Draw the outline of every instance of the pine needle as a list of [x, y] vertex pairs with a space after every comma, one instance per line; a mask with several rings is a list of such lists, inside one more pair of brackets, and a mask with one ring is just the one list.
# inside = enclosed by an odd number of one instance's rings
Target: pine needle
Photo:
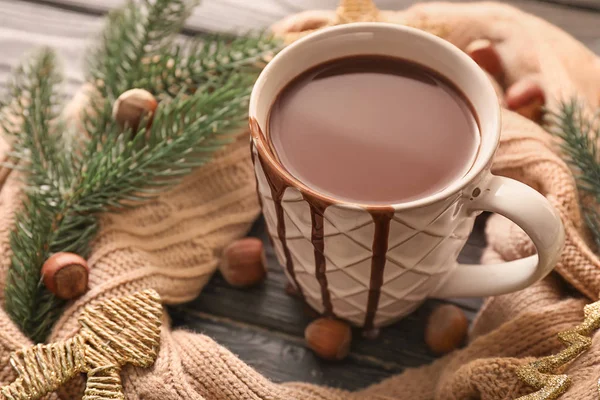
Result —
[[[596, 205], [600, 205], [600, 163], [598, 147], [598, 141], [600, 137], [600, 121], [599, 114], [589, 117], [584, 115], [582, 105], [575, 99], [559, 104], [558, 110], [554, 112], [549, 112], [550, 132], [561, 139], [561, 147], [567, 162], [571, 167], [579, 189], [585, 195], [593, 199]], [[585, 220], [594, 237], [597, 249], [600, 249], [600, 214], [595, 206], [588, 206], [582, 205]]]
[[88, 60], [89, 81], [95, 83], [103, 97], [113, 101], [124, 91], [133, 87], [135, 82], [143, 78], [144, 70], [143, 61], [164, 53], [170, 46], [194, 7], [198, 4], [198, 0], [143, 0], [139, 2], [129, 1], [122, 7], [111, 12], [108, 17], [108, 22], [99, 45], [91, 51]]
[[57, 117], [57, 109], [55, 85], [61, 81], [57, 72], [54, 53], [46, 48], [30, 61], [22, 66], [16, 71], [11, 88], [12, 97], [10, 114], [19, 116], [20, 123], [5, 124], [3, 128], [13, 141], [13, 159], [21, 158], [21, 164], [28, 176], [25, 205], [16, 215], [15, 229], [11, 232], [10, 239], [12, 254], [5, 291], [7, 312], [26, 334], [36, 341], [43, 340], [53, 322], [60, 313], [62, 302], [47, 291], [41, 282], [41, 266], [51, 251], [48, 244], [56, 233], [55, 228], [56, 217], [60, 208], [61, 194], [72, 175], [66, 163], [66, 158], [60, 148], [60, 136], [53, 128], [53, 122]]

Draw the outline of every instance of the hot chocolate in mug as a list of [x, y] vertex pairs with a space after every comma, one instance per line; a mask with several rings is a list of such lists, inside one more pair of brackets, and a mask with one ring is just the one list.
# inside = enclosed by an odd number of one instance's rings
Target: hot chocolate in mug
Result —
[[[304, 38], [285, 48], [263, 70], [254, 87], [250, 101], [251, 148], [257, 182], [257, 188], [268, 230], [278, 258], [288, 278], [297, 288], [307, 303], [321, 313], [345, 319], [356, 325], [371, 328], [388, 324], [408, 314], [428, 297], [457, 297], [498, 295], [522, 289], [541, 279], [551, 271], [560, 256], [565, 234], [559, 216], [543, 196], [523, 183], [508, 178], [491, 175], [490, 169], [500, 136], [500, 110], [496, 94], [488, 78], [475, 62], [453, 45], [435, 36], [416, 29], [385, 23], [356, 23], [325, 29]], [[479, 124], [480, 141], [478, 151], [468, 171], [441, 190], [421, 198], [395, 204], [356, 204], [314, 189], [291, 174], [280, 162], [267, 136], [270, 110], [282, 90], [304, 71], [326, 62], [359, 55], [386, 56], [410, 61], [442, 74], [457, 87], [471, 104]], [[513, 221], [529, 235], [538, 250], [536, 255], [511, 262], [489, 265], [465, 265], [457, 263], [457, 257], [472, 230], [475, 217], [483, 211], [499, 213]]]

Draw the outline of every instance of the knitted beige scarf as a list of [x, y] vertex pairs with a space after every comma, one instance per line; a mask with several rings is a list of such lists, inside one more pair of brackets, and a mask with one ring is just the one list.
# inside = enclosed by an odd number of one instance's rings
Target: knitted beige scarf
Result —
[[[473, 325], [469, 345], [427, 366], [407, 371], [366, 389], [354, 393], [301, 383], [273, 384], [205, 335], [170, 329], [168, 319], [163, 322], [160, 353], [152, 369], [140, 369], [128, 366], [122, 372], [127, 399], [332, 399], [508, 399], [532, 391], [516, 378], [515, 369], [537, 357], [554, 353], [563, 348], [555, 334], [580, 323], [587, 299], [565, 294], [565, 280], [590, 299], [597, 299], [600, 292], [600, 262], [586, 243], [574, 180], [567, 166], [552, 150], [552, 140], [539, 126], [509, 111], [504, 111], [501, 146], [495, 159], [494, 172], [521, 180], [543, 193], [561, 213], [567, 232], [566, 246], [556, 274], [520, 293], [488, 299]], [[156, 289], [166, 303], [173, 304], [190, 300], [197, 296], [216, 268], [221, 249], [234, 239], [244, 235], [259, 212], [246, 138], [244, 133], [240, 139], [170, 192], [142, 207], [119, 215], [107, 215], [90, 259], [90, 291], [70, 305], [56, 325], [50, 342], [74, 336], [78, 328], [77, 318], [85, 306], [101, 300], [148, 288]], [[558, 99], [579, 95], [593, 108], [600, 104], [600, 61], [595, 55], [566, 33], [544, 21], [510, 7], [494, 3], [451, 4], [430, 2], [399, 12], [372, 12], [367, 19], [393, 21], [433, 31], [463, 49], [475, 39], [486, 38], [495, 43], [506, 70], [504, 87], [522, 79], [534, 79], [541, 84], [552, 108]], [[501, 217], [492, 216], [487, 230], [489, 244], [484, 261], [510, 260], [530, 255], [535, 249], [522, 231]], [[600, 376], [600, 344], [595, 341], [592, 348], [565, 369], [573, 383], [562, 399], [598, 399], [597, 381]], [[10, 254], [8, 239], [14, 213], [20, 202], [20, 183], [15, 173], [0, 173], [3, 185], [0, 191], [0, 288], [4, 285]], [[0, 308], [0, 383], [4, 385], [16, 377], [8, 362], [9, 353], [30, 343]], [[339, 21], [335, 11], [314, 11], [293, 16], [275, 25], [274, 31], [292, 41], [303, 30], [312, 29]], [[83, 380], [78, 380], [50, 398], [70, 399], [80, 397]], [[74, 112], [84, 103], [77, 98], [70, 111]], [[9, 145], [0, 141], [0, 154], [6, 154]]]

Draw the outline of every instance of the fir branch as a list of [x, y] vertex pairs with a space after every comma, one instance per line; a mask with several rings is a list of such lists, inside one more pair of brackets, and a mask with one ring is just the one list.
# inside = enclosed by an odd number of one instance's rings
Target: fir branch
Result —
[[[113, 212], [137, 205], [169, 188], [194, 169], [206, 163], [214, 152], [230, 141], [232, 129], [246, 122], [247, 103], [254, 79], [265, 60], [280, 45], [266, 36], [250, 36], [237, 39], [214, 37], [207, 41], [177, 46], [172, 46], [172, 39], [195, 3], [190, 0], [144, 0], [141, 7], [130, 2], [121, 10], [112, 14], [101, 43], [94, 53], [89, 75], [94, 88], [83, 116], [83, 125], [87, 132], [87, 139], [72, 140], [65, 136], [63, 123], [58, 120], [58, 105], [54, 87], [59, 80], [55, 73], [54, 57], [48, 51], [17, 72], [10, 115], [20, 118], [0, 118], [0, 123], [14, 139], [13, 164], [23, 170], [27, 179], [25, 203], [11, 236], [13, 254], [6, 292], [6, 310], [24, 332], [35, 341], [43, 341], [59, 316], [64, 302], [54, 297], [41, 283], [41, 268], [46, 259], [55, 252], [68, 251], [86, 257], [98, 229], [98, 216], [104, 212]], [[149, 89], [161, 99], [149, 130], [143, 122], [138, 132], [122, 132], [112, 117], [113, 102], [122, 92], [135, 86]]]
[[92, 53], [88, 60], [89, 80], [95, 84], [104, 98], [113, 101], [123, 92], [133, 87], [134, 82], [142, 78], [144, 71], [142, 60], [162, 52], [171, 45], [175, 35], [181, 28], [194, 7], [198, 4], [198, 0], [144, 0], [137, 2], [130, 0], [123, 7], [110, 13], [108, 19], [100, 45]]
[[600, 134], [599, 121], [597, 115], [591, 118], [586, 118], [583, 114], [583, 108], [576, 100], [560, 103], [558, 112], [550, 113], [551, 122], [555, 126], [551, 131], [562, 140], [562, 149], [567, 158], [568, 163], [572, 166], [575, 171], [580, 189], [592, 195], [600, 204], [600, 165], [598, 157], [598, 141]]
[[176, 183], [195, 168], [209, 161], [214, 151], [220, 149], [230, 138], [226, 133], [245, 122], [245, 113], [251, 86], [246, 82], [232, 80], [211, 92], [197, 92], [190, 96], [181, 93], [175, 99], [162, 101], [154, 116], [152, 126], [148, 133], [143, 128], [132, 136], [131, 131], [121, 135], [115, 130], [102, 140], [93, 138], [88, 149], [86, 166], [81, 176], [76, 212], [85, 214], [109, 211], [117, 211], [129, 204], [139, 202], [155, 196]]
[[35, 340], [42, 340], [60, 311], [62, 302], [45, 289], [41, 283], [41, 266], [52, 250], [48, 244], [49, 239], [58, 233], [54, 229], [62, 193], [68, 185], [72, 172], [68, 166], [68, 158], [62, 150], [60, 135], [56, 134], [58, 110], [56, 84], [60, 82], [60, 77], [57, 72], [54, 54], [49, 50], [42, 50], [39, 55], [18, 69], [11, 87], [12, 96], [8, 113], [11, 118], [3, 118], [3, 122], [18, 119], [3, 125], [6, 134], [10, 135], [13, 141], [12, 160], [19, 163], [28, 176], [25, 206], [16, 215], [16, 229], [11, 232], [10, 243], [12, 252], [11, 267], [8, 272], [5, 291], [7, 312], [23, 331]]
[[561, 139], [561, 148], [568, 164], [571, 166], [579, 189], [595, 202], [595, 206], [582, 206], [584, 218], [594, 237], [598, 249], [600, 249], [600, 214], [596, 205], [600, 205], [600, 163], [598, 145], [600, 137], [600, 122], [599, 113], [591, 117], [584, 115], [584, 107], [575, 99], [560, 103], [557, 111], [548, 113], [550, 125], [550, 132]]
[[165, 52], [173, 42], [175, 35], [182, 27], [186, 19], [198, 3], [198, 0], [142, 0], [138, 1], [128, 0], [124, 6], [110, 13], [99, 44], [89, 52], [87, 63], [88, 80], [95, 89], [90, 94], [90, 107], [83, 115], [83, 124], [91, 136], [102, 135], [109, 128], [112, 105], [118, 96], [125, 91], [134, 87], [135, 82], [141, 80], [146, 72], [143, 61]]
[[597, 250], [600, 250], [600, 213], [595, 209], [591, 207], [583, 207], [584, 215], [585, 220], [592, 233]]
[[[40, 282], [40, 271], [44, 261], [52, 254], [59, 251], [69, 251], [87, 257], [90, 243], [98, 231], [98, 213], [119, 210], [151, 198], [175, 184], [193, 169], [206, 163], [213, 153], [231, 139], [227, 133], [245, 122], [247, 103], [253, 82], [245, 75], [237, 75], [215, 82], [215, 89], [187, 94], [186, 89], [173, 98], [162, 101], [155, 113], [151, 129], [147, 133], [143, 127], [137, 132], [121, 132], [112, 118], [107, 118], [107, 131], [102, 135], [92, 136], [85, 146], [70, 153], [64, 151], [62, 144], [47, 129], [43, 129], [42, 142], [38, 138], [38, 129], [31, 129], [35, 121], [48, 121], [57, 118], [54, 114], [25, 119], [21, 127], [28, 135], [14, 133], [22, 139], [16, 143], [14, 157], [28, 165], [28, 195], [24, 211], [19, 215], [11, 246], [15, 254], [11, 267], [11, 283], [6, 293], [8, 311], [24, 332], [37, 341], [44, 340], [58, 315], [64, 302], [53, 297]], [[49, 111], [45, 101], [31, 102]], [[38, 116], [39, 112], [27, 110], [25, 115]], [[29, 90], [36, 93], [41, 90]]]
[[[30, 185], [24, 210], [18, 215], [16, 227], [11, 238], [11, 247], [14, 252], [6, 291], [7, 309], [15, 322], [35, 341], [43, 341], [60, 313], [64, 302], [54, 297], [40, 282], [40, 271], [45, 260], [54, 252], [69, 251], [86, 257], [89, 252], [89, 245], [97, 233], [99, 213], [108, 211], [115, 212], [153, 197], [177, 183], [184, 176], [209, 160], [213, 152], [229, 141], [227, 132], [245, 122], [245, 113], [251, 86], [248, 81], [234, 79], [211, 92], [197, 92], [191, 96], [184, 93], [170, 100], [161, 103], [155, 114], [151, 130], [146, 133], [144, 128], [135, 134], [131, 132], [120, 133], [113, 122], [108, 134], [91, 139], [81, 157], [66, 157], [55, 164], [55, 159], [42, 163], [38, 154], [52, 150], [58, 154], [62, 151], [51, 144], [41, 151], [34, 140], [27, 139], [38, 131], [25, 129], [22, 143], [18, 145], [23, 151], [14, 155], [30, 164], [28, 177]], [[58, 164], [67, 172], [56, 173]], [[23, 127], [31, 125], [25, 121]]]
[[163, 54], [144, 59], [143, 64], [145, 71], [141, 79], [135, 82], [135, 87], [144, 88], [155, 94], [166, 92], [170, 96], [176, 95], [184, 86], [190, 93], [199, 90], [207, 90], [231, 76], [248, 75], [253, 81], [272, 55], [281, 49], [282, 43], [265, 33], [236, 37], [230, 37], [222, 35], [205, 35], [199, 38], [190, 39], [180, 44], [173, 46], [171, 50]]

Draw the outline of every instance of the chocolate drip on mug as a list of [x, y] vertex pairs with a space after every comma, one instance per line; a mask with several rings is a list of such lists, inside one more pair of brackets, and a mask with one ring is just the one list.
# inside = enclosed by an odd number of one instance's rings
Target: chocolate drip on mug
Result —
[[315, 271], [315, 275], [321, 289], [322, 301], [325, 316], [329, 316], [333, 315], [333, 308], [330, 293], [328, 289], [328, 283], [326, 273], [326, 265], [324, 236], [324, 212], [328, 205], [326, 202], [318, 200], [305, 194], [303, 196], [308, 203], [310, 208], [312, 228], [311, 231], [311, 241], [314, 248]]
[[277, 171], [273, 171], [268, 164], [262, 158], [258, 153], [258, 158], [261, 165], [270, 188], [273, 199], [276, 214], [277, 224], [277, 235], [281, 243], [285, 259], [287, 271], [297, 289], [300, 296], [304, 298], [301, 286], [299, 284], [295, 272], [291, 254], [287, 244], [285, 224], [284, 213], [282, 203], [282, 199], [288, 184], [278, 175]]
[[[257, 174], [255, 172], [255, 188], [260, 208], [263, 209], [263, 204], [259, 189], [259, 183]], [[252, 165], [254, 166], [256, 165], [255, 160], [256, 157], [254, 151], [254, 147], [252, 139], [250, 141], [250, 150]], [[273, 245], [272, 241], [271, 244]]]
[[[364, 210], [371, 214], [375, 227], [372, 248], [371, 274], [367, 307], [364, 328], [368, 331], [374, 327], [374, 321], [379, 303], [388, 246], [390, 223], [395, 211], [392, 207], [375, 207]], [[333, 307], [327, 281], [324, 233], [324, 212], [331, 203], [322, 198], [316, 197], [303, 192], [303, 197], [309, 206], [311, 218], [311, 242], [314, 248], [315, 276], [320, 286], [324, 310], [323, 314], [327, 316], [333, 316]], [[301, 296], [303, 297], [302, 289], [297, 280], [290, 251], [287, 245], [284, 214], [282, 199], [288, 184], [282, 176], [267, 163], [263, 159], [259, 153], [258, 158], [270, 188], [275, 208], [277, 223], [277, 234], [281, 242], [286, 262], [286, 268]], [[252, 151], [252, 161], [256, 161], [256, 156]]]
[[[371, 270], [368, 299], [364, 328], [368, 330], [373, 329], [375, 316], [378, 309], [388, 246], [390, 223], [394, 213], [393, 207], [387, 206], [373, 206], [364, 208], [364, 212], [370, 212], [375, 228], [372, 246]], [[323, 314], [327, 316], [333, 316], [333, 306], [328, 285], [326, 266], [327, 262], [325, 255], [324, 213], [327, 207], [333, 204], [334, 200], [296, 188], [302, 193], [302, 197], [309, 205], [311, 220], [311, 241], [314, 251], [315, 276], [319, 284], [322, 298]], [[300, 295], [304, 297], [301, 286], [299, 284], [295, 273], [292, 256], [287, 244], [285, 222], [285, 215], [282, 203], [283, 196], [286, 189], [290, 184], [277, 168], [262, 157], [260, 150], [256, 153], [251, 149], [253, 162], [259, 161], [269, 186], [274, 203], [278, 236], [282, 245], [288, 274], [299, 291]], [[251, 118], [250, 126], [254, 134], [262, 136], [262, 132], [256, 121]]]
[[[255, 188], [260, 208], [263, 210], [263, 203], [261, 195], [259, 189], [259, 183], [258, 176], [255, 172], [254, 177], [255, 175]], [[254, 148], [252, 139], [251, 139], [250, 144], [250, 148], [251, 160], [254, 167], [256, 164], [256, 156], [254, 152]], [[275, 245], [273, 239], [270, 234], [267, 234], [267, 235], [269, 242], [274, 249]], [[267, 230], [268, 232], [268, 228], [267, 226]]]
[[390, 207], [388, 208], [379, 208], [369, 210], [374, 223], [374, 234], [372, 248], [371, 269], [367, 308], [364, 324], [364, 329], [367, 331], [374, 328], [374, 321], [378, 307], [383, 283], [383, 277], [386, 261], [386, 255], [388, 248], [388, 242], [391, 220], [394, 214], [394, 209]]

